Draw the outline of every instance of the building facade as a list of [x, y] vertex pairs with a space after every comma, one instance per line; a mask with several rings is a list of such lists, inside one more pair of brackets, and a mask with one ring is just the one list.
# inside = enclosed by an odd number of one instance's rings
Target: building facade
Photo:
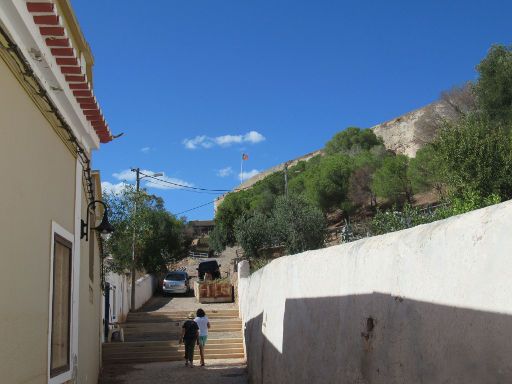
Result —
[[[0, 171], [3, 176], [0, 191], [0, 269], [3, 275], [0, 281], [0, 381], [7, 383], [63, 383], [68, 382], [97, 383], [100, 368], [101, 302], [100, 246], [97, 233], [90, 228], [102, 214], [99, 204], [91, 205], [92, 200], [102, 199], [99, 176], [90, 170], [92, 152], [113, 138], [94, 97], [92, 87], [92, 54], [81, 32], [69, 2], [65, 0], [32, 2], [23, 0], [5, 0], [0, 2]], [[89, 215], [88, 241], [82, 234], [82, 221], [86, 221]]]

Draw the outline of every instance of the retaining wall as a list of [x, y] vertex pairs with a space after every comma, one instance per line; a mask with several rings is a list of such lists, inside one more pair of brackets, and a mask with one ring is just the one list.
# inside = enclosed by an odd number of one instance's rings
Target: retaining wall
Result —
[[434, 223], [338, 246], [280, 258], [248, 277], [248, 266], [243, 261], [239, 266], [239, 305], [244, 324], [244, 334], [249, 373], [251, 383], [403, 383], [407, 384], [420, 383], [512, 383], [512, 201], [504, 203]]
[[[131, 276], [123, 274], [109, 273], [106, 277], [106, 282], [110, 283], [110, 289], [109, 293], [110, 297], [109, 301], [110, 305], [109, 312], [105, 317], [105, 312], [104, 297], [102, 297], [102, 305], [103, 319], [107, 318], [109, 323], [124, 322], [130, 310], [131, 300]], [[135, 309], [141, 308], [153, 295], [156, 290], [158, 280], [155, 276], [148, 274], [136, 279], [135, 304]]]

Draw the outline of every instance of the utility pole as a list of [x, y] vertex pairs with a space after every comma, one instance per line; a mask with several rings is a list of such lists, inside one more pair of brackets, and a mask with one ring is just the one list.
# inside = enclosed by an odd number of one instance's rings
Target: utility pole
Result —
[[[136, 272], [136, 268], [135, 264], [136, 258], [136, 250], [135, 252], [136, 244], [135, 246], [136, 240], [136, 232], [135, 225], [133, 229], [132, 242], [132, 256], [131, 279], [131, 311], [135, 311], [135, 294]], [[137, 202], [140, 186], [140, 168], [136, 168], [131, 170], [131, 171], [136, 173], [136, 195], [134, 205], [134, 209], [133, 216], [135, 220], [137, 209]]]
[[[135, 311], [135, 293], [136, 271], [136, 229], [134, 224], [132, 239], [132, 256], [131, 279], [131, 311]], [[137, 199], [139, 198], [140, 184], [140, 180], [145, 177], [156, 178], [165, 175], [161, 172], [157, 173], [152, 173], [152, 175], [144, 174], [141, 178], [140, 173], [140, 168], [135, 168], [130, 170], [136, 173], [136, 195], [134, 203], [134, 207], [133, 218], [135, 219], [137, 211]]]
[[285, 189], [285, 195], [287, 198], [288, 194], [288, 163], [285, 163], [284, 167], [284, 171]]

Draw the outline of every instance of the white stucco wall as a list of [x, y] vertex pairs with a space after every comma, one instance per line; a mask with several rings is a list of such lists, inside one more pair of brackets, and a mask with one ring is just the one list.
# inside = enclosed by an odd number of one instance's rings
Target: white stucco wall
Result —
[[140, 278], [136, 282], [136, 290], [135, 303], [136, 309], [141, 308], [143, 304], [145, 304], [153, 295], [156, 289], [157, 283], [157, 277], [148, 274]]
[[[130, 310], [131, 298], [131, 279], [129, 275], [122, 275], [113, 273], [109, 273], [106, 277], [106, 282], [110, 283], [110, 310], [108, 316], [109, 323], [124, 322]], [[154, 294], [158, 282], [155, 276], [147, 274], [136, 281], [135, 309], [141, 308]], [[105, 319], [105, 313], [104, 296], [102, 301], [103, 317]]]
[[512, 249], [512, 201], [504, 203], [438, 222], [338, 246], [280, 258], [244, 279], [244, 265], [240, 266], [239, 294], [241, 315], [244, 321], [248, 366], [252, 383], [340, 383], [499, 383], [512, 382]]

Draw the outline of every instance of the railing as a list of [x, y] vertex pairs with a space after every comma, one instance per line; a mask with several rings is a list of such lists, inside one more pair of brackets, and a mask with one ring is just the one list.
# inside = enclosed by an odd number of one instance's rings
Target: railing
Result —
[[208, 252], [199, 252], [189, 251], [189, 257], [204, 258], [208, 258], [209, 256]]

